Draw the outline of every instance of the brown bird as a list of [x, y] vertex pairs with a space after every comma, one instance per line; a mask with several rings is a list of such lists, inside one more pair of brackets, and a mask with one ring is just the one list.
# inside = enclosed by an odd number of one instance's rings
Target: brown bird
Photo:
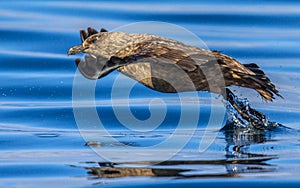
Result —
[[68, 51], [68, 55], [74, 55], [82, 52], [88, 54], [83, 62], [76, 58], [76, 63], [81, 73], [86, 77], [90, 79], [98, 79], [116, 70], [154, 90], [168, 93], [194, 91], [208, 91], [223, 95], [244, 119], [256, 128], [265, 129], [265, 116], [261, 113], [251, 108], [237, 104], [235, 100], [235, 95], [226, 87], [234, 85], [254, 89], [261, 95], [263, 99], [270, 101], [274, 100], [274, 95], [280, 96], [278, 91], [265, 74], [256, 64], [242, 64], [235, 59], [219, 52], [204, 49], [192, 46], [173, 40], [150, 34], [130, 34], [122, 32], [109, 32], [102, 28], [99, 33], [95, 29], [88, 27], [87, 32], [81, 29], [80, 34], [82, 44], [72, 47]]

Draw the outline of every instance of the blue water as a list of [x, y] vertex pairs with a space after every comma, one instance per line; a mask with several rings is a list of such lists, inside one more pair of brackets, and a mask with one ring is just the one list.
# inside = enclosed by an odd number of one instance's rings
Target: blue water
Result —
[[[299, 135], [300, 107], [300, 67], [299, 63], [300, 51], [300, 5], [298, 1], [233, 1], [229, 2], [220, 0], [212, 1], [136, 1], [0, 1], [0, 172], [0, 187], [75, 187], [108, 185], [109, 186], [127, 186], [134, 183], [138, 186], [157, 185], [168, 187], [187, 183], [192, 186], [200, 186], [212, 182], [216, 185], [223, 182], [256, 182], [262, 187], [271, 182], [294, 185], [299, 183], [300, 167], [300, 139]], [[243, 63], [257, 63], [277, 87], [284, 99], [277, 98], [274, 102], [263, 102], [256, 92], [241, 88], [232, 88], [236, 94], [249, 100], [252, 107], [261, 111], [272, 121], [279, 122], [285, 126], [272, 131], [244, 133], [238, 130], [230, 131], [221, 131], [206, 128], [211, 108], [208, 99], [218, 97], [204, 92], [190, 95], [200, 97], [201, 115], [193, 136], [181, 151], [164, 163], [158, 160], [144, 160], [145, 156], [150, 155], [148, 150], [127, 152], [127, 145], [136, 148], [146, 147], [163, 142], [173, 134], [178, 124], [181, 111], [180, 99], [177, 94], [163, 94], [149, 89], [137, 83], [131, 92], [129, 101], [131, 113], [139, 120], [146, 120], [151, 116], [149, 105], [154, 97], [164, 102], [167, 111], [165, 118], [159, 127], [153, 131], [132, 131], [121, 124], [115, 115], [111, 100], [112, 85], [120, 73], [115, 72], [96, 82], [96, 108], [105, 128], [114, 141], [108, 141], [100, 134], [99, 138], [87, 130], [85, 135], [92, 135], [95, 140], [87, 140], [80, 128], [74, 114], [72, 91], [76, 72], [75, 57], [66, 56], [68, 48], [80, 43], [79, 30], [91, 26], [97, 28], [103, 27], [110, 30], [129, 24], [142, 21], [161, 21], [184, 27], [205, 42], [209, 49], [218, 50], [237, 59]], [[116, 162], [123, 156], [130, 156], [127, 162], [112, 164], [101, 155], [113, 148], [117, 153]], [[195, 114], [195, 97], [186, 96], [185, 113]], [[205, 151], [199, 152], [199, 143], [207, 134], [212, 141]], [[116, 108], [123, 110], [127, 98], [121, 95], [116, 102]], [[131, 82], [129, 78], [123, 78], [124, 85], [119, 86], [119, 90], [126, 89]], [[181, 131], [178, 135], [178, 143], [190, 134]], [[162, 105], [154, 101], [153, 110], [160, 112]], [[162, 154], [175, 146], [173, 145], [157, 152]], [[89, 141], [97, 142], [91, 147], [84, 145]], [[185, 123], [184, 128], [189, 129], [189, 123]], [[82, 111], [84, 117], [90, 116]]]

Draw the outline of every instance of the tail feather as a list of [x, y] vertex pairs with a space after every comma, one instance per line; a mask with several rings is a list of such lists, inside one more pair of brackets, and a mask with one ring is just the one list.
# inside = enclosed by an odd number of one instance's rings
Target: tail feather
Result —
[[275, 86], [265, 74], [262, 70], [259, 69], [259, 66], [253, 63], [249, 64], [244, 64], [244, 66], [256, 74], [254, 75], [248, 75], [248, 78], [244, 80], [249, 83], [246, 84], [249, 84], [249, 87], [254, 89], [265, 99], [271, 101], [274, 99], [274, 95], [276, 95], [282, 98], [283, 98], [279, 93], [279, 92], [275, 87]]

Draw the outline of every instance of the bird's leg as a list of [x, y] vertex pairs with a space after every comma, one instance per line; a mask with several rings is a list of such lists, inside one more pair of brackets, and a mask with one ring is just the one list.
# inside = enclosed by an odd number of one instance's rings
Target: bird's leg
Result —
[[247, 113], [245, 113], [245, 108], [243, 109], [237, 104], [235, 98], [236, 97], [227, 87], [223, 92], [224, 100], [225, 98], [238, 113], [242, 118], [249, 122], [250, 122], [254, 119]]
[[227, 88], [225, 88], [222, 93], [223, 96], [238, 113], [241, 117], [249, 123], [249, 124], [258, 129], [267, 129], [269, 124], [273, 124], [267, 120], [265, 116], [260, 112], [250, 107], [249, 104], [239, 103], [238, 98]]
[[260, 112], [254, 109], [249, 106], [249, 112], [260, 119], [265, 119], [266, 118], [265, 115], [264, 115]]

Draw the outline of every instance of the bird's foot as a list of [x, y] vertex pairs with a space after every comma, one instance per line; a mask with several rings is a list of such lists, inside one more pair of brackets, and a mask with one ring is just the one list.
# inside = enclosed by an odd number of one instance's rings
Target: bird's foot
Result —
[[236, 127], [249, 128], [249, 129], [253, 128], [263, 130], [271, 129], [276, 127], [280, 125], [279, 123], [269, 121], [267, 117], [262, 113], [252, 108], [251, 107], [247, 99], [243, 99], [236, 96], [229, 90], [227, 90], [227, 101], [228, 101], [226, 106], [229, 119], [234, 126]]

